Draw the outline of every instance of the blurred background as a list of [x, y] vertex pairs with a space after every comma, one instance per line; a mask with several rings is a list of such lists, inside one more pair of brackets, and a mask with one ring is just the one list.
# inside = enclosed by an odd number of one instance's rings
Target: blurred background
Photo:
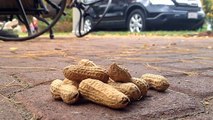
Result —
[[[213, 25], [213, 0], [201, 0], [203, 9], [205, 11], [206, 17], [205, 23], [202, 28], [201, 28], [198, 30], [196, 30], [201, 32], [204, 31], [204, 32], [207, 31], [212, 31]], [[58, 24], [54, 26], [54, 31], [57, 32], [71, 32], [73, 27], [73, 14], [72, 9], [66, 9], [67, 16], [66, 14], [66, 16], [62, 16], [61, 20], [57, 23]], [[42, 24], [38, 25], [41, 27], [42, 27]]]
[[[205, 18], [205, 22], [201, 28], [194, 30], [186, 30], [189, 31], [194, 31], [191, 33], [197, 32], [195, 33], [200, 33], [209, 32], [213, 30], [213, 0], [201, 0], [202, 6], [206, 16]], [[53, 28], [54, 32], [57, 33], [70, 33], [73, 31], [73, 18], [75, 18], [77, 13], [73, 14], [73, 9], [69, 9], [65, 8], [67, 9], [65, 10], [67, 14], [66, 16], [62, 16], [61, 18]], [[17, 31], [26, 32], [26, 29], [21, 26], [18, 26], [16, 25], [18, 24], [17, 20], [12, 20], [14, 21], [9, 21], [6, 25], [10, 28], [12, 27], [16, 32]], [[45, 23], [36, 21], [37, 20], [33, 21], [32, 19], [32, 26], [36, 27], [38, 29], [32, 30], [35, 31], [35, 32], [40, 29], [44, 29], [46, 27]], [[122, 31], [119, 30], [117, 31], [119, 34], [125, 34], [129, 31]], [[153, 30], [149, 31], [149, 30], [139, 34], [145, 34], [148, 32], [152, 34]], [[163, 31], [163, 32], [160, 30], [161, 31], [160, 34], [168, 34], [167, 32]], [[178, 30], [178, 34], [182, 34], [183, 32], [179, 31]], [[103, 31], [96, 34], [101, 34], [106, 31]], [[124, 33], [120, 33], [118, 32], [126, 32]], [[11, 26], [16, 26], [18, 27], [13, 27]], [[111, 32], [111, 30], [107, 31], [109, 32]], [[0, 25], [2, 24], [4, 23], [0, 23]], [[114, 29], [113, 32], [115, 32], [115, 31]], [[74, 20], [75, 22], [76, 20], [76, 19]], [[157, 31], [154, 32], [157, 33]], [[185, 30], [184, 32], [185, 33]]]

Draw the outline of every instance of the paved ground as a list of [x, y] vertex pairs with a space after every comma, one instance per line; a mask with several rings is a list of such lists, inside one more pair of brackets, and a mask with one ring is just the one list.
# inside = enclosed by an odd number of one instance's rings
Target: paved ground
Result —
[[[25, 42], [0, 42], [0, 120], [40, 119], [89, 120], [104, 120], [113, 119], [117, 120], [174, 119], [186, 120], [190, 119], [199, 120], [213, 120], [213, 38], [178, 38], [156, 37], [126, 36], [128, 37], [89, 37], [81, 39], [71, 38], [57, 38], [56, 40], [42, 39], [37, 39]], [[151, 73], [164, 75], [168, 78], [171, 85], [169, 89], [165, 93], [161, 93], [149, 90], [147, 97], [137, 102], [132, 103], [125, 110], [114, 110], [85, 101], [80, 102], [75, 105], [67, 105], [59, 101], [53, 100], [49, 91], [49, 86], [51, 81], [58, 78], [63, 79], [62, 69], [67, 65], [74, 64], [79, 60], [84, 58], [93, 60], [96, 63], [106, 68], [112, 63], [115, 62], [129, 69], [130, 73], [135, 77], [139, 77], [145, 73]]]

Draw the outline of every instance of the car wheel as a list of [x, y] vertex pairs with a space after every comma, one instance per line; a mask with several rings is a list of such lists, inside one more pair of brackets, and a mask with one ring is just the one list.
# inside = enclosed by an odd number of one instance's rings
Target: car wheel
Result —
[[144, 14], [141, 10], [137, 9], [133, 11], [132, 11], [128, 18], [127, 27], [128, 25], [128, 30], [131, 32], [140, 32], [145, 30], [145, 18]]
[[202, 27], [204, 23], [202, 20], [201, 22], [196, 24], [197, 25], [191, 25], [190, 31], [191, 30], [197, 30], [201, 28], [202, 28]]
[[91, 30], [92, 28], [93, 22], [92, 17], [88, 16], [86, 16], [84, 20], [84, 28], [83, 28], [85, 33], [86, 32], [87, 32]]

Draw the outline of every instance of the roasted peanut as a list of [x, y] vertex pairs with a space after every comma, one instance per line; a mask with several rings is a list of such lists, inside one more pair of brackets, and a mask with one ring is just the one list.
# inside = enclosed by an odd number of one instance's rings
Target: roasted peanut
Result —
[[140, 78], [144, 79], [149, 85], [151, 89], [152, 88], [158, 91], [165, 91], [169, 86], [169, 84], [167, 80], [164, 76], [152, 74], [145, 74]]
[[79, 93], [77, 87], [71, 84], [64, 84], [60, 87], [59, 91], [60, 89], [60, 95], [63, 101], [68, 104], [72, 104], [76, 102], [79, 98]]
[[68, 79], [78, 82], [80, 82], [85, 79], [89, 78], [101, 80], [101, 81], [106, 82], [108, 81], [109, 77], [105, 70], [101, 68], [97, 67], [91, 67], [76, 65], [70, 65], [72, 66], [65, 67], [63, 71], [65, 77]]
[[60, 94], [60, 89], [59, 89], [63, 83], [62, 80], [57, 79], [53, 81], [50, 86], [50, 90], [53, 98], [57, 100], [60, 100], [61, 99]]
[[122, 68], [120, 67], [115, 63], [114, 63], [109, 67], [108, 72], [108, 76], [109, 74], [110, 78], [117, 82], [130, 82], [131, 80], [131, 76], [127, 69]]
[[80, 83], [79, 88], [80, 93], [84, 98], [89, 100], [95, 103], [110, 107], [111, 108], [118, 109], [126, 107], [127, 105], [130, 101], [128, 97], [124, 94], [120, 92], [111, 86], [98, 80], [92, 79], [88, 79], [84, 80]]
[[141, 97], [141, 92], [139, 88], [133, 83], [127, 82], [129, 83], [124, 83], [118, 82], [110, 81], [107, 83], [119, 91], [123, 93], [129, 97], [130, 101], [140, 100], [142, 96]]
[[145, 96], [147, 93], [149, 87], [147, 82], [145, 80], [138, 78], [133, 77], [132, 79], [131, 77], [131, 82], [135, 84], [140, 90], [141, 92], [141, 96]]
[[93, 67], [97, 66], [94, 62], [87, 59], [83, 59], [79, 61], [78, 64], [78, 65], [83, 66]]
[[80, 83], [76, 82], [77, 81], [70, 80], [66, 78], [63, 80], [63, 84], [71, 84], [77, 87], [78, 88]]
[[62, 99], [65, 103], [70, 104], [71, 104], [75, 103], [78, 99], [79, 97], [79, 93], [77, 87], [73, 85], [68, 83], [68, 84], [63, 83], [63, 81], [58, 79], [56, 80], [55, 80], [51, 83], [50, 88], [50, 90], [54, 99]]

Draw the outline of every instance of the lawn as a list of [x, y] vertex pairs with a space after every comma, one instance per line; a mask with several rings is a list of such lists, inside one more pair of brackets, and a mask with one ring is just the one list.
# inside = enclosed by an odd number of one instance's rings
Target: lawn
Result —
[[[177, 31], [159, 30], [155, 31], [155, 30], [150, 31], [146, 31], [139, 33], [133, 33], [126, 31], [98, 31], [92, 32], [88, 35], [93, 36], [124, 36], [128, 35], [141, 36], [139, 35], [144, 36], [193, 36], [203, 32], [206, 32], [206, 25], [204, 25], [204, 27], [198, 30], [181, 30]], [[70, 31], [66, 32], [55, 32], [55, 36], [57, 37], [58, 36], [66, 37], [73, 36], [71, 29]], [[50, 33], [46, 33], [43, 35], [42, 36], [48, 37], [48, 34]]]

